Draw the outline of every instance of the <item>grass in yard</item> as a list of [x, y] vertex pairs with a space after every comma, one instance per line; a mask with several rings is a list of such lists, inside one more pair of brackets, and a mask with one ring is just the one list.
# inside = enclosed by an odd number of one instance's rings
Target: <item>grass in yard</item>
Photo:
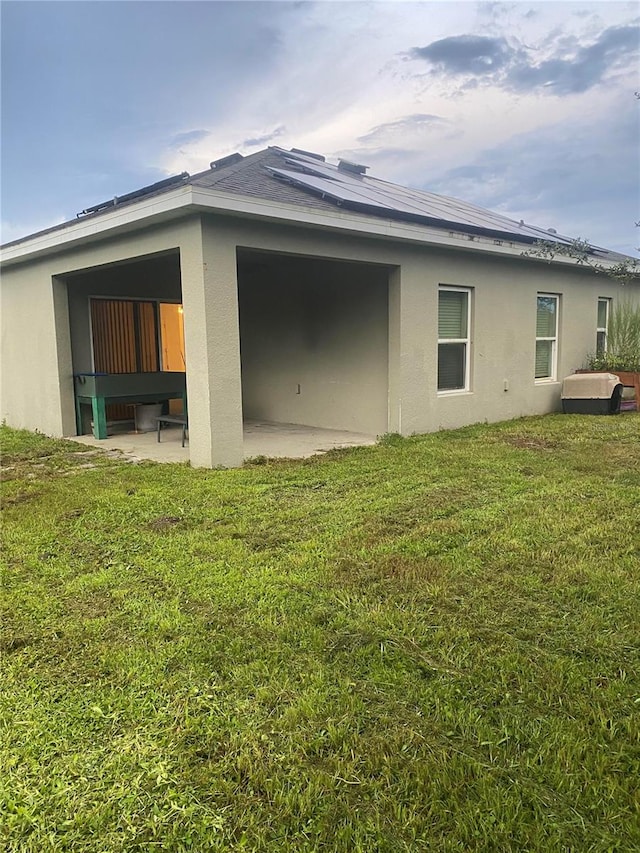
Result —
[[640, 849], [638, 782], [640, 775], [640, 414], [615, 417], [549, 416], [406, 439], [388, 436], [377, 447], [335, 452], [300, 462], [267, 462], [228, 472], [192, 470], [186, 465], [129, 464], [78, 445], [2, 428], [4, 481], [1, 739], [4, 849], [11, 853], [74, 851], [207, 851], [369, 853], [418, 851], [633, 851]]

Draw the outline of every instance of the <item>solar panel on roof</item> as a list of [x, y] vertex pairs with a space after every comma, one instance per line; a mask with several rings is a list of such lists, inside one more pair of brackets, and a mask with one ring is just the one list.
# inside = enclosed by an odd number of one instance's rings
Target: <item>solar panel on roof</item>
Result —
[[390, 192], [377, 192], [376, 188], [359, 184], [353, 187], [334, 179], [330, 179], [305, 172], [296, 172], [271, 167], [269, 171], [282, 178], [293, 182], [300, 186], [320, 193], [339, 202], [355, 204], [382, 211], [390, 215], [394, 213], [412, 217], [428, 219], [460, 226], [483, 228], [505, 234], [514, 233], [515, 222], [499, 217], [484, 219], [468, 215], [461, 211], [456, 211], [451, 205], [448, 210], [446, 205], [420, 204], [406, 204], [402, 199], [394, 199]]
[[[351, 173], [342, 173], [334, 167], [329, 165], [304, 162], [300, 163], [300, 158], [285, 156], [285, 163], [294, 166], [302, 165], [305, 173], [313, 174], [319, 177], [325, 177], [333, 183], [348, 187], [351, 191], [373, 203], [380, 204], [389, 209], [442, 219], [444, 214], [451, 213], [451, 205], [447, 205], [448, 201], [458, 205], [461, 213], [473, 209], [481, 213], [485, 211], [455, 200], [429, 193], [409, 189], [371, 178], [352, 177]], [[500, 216], [500, 223], [516, 224]], [[470, 220], [466, 224], [480, 224]]]
[[[390, 211], [396, 210], [419, 215], [424, 213], [424, 206], [417, 203], [406, 203], [394, 196], [389, 192], [382, 191], [374, 184], [366, 183], [356, 177], [352, 178], [350, 173], [339, 173], [335, 168], [330, 166], [318, 167], [314, 164], [308, 166], [305, 162], [303, 173], [296, 172], [287, 174], [296, 178], [303, 184], [309, 175], [314, 175], [320, 180], [324, 179], [330, 182], [332, 188], [326, 190], [327, 193], [346, 201], [351, 198], [360, 202], [384, 208]], [[294, 158], [285, 158], [285, 162], [290, 165], [297, 165]], [[320, 190], [321, 184], [313, 184]]]
[[391, 210], [388, 206], [378, 202], [367, 200], [353, 192], [351, 192], [349, 188], [342, 186], [338, 183], [329, 181], [324, 178], [308, 174], [279, 169], [272, 167], [268, 167], [270, 172], [275, 175], [294, 182], [301, 186], [305, 186], [330, 197], [338, 201], [349, 201], [353, 203], [365, 204], [387, 210]]
[[364, 206], [393, 215], [429, 220], [474, 230], [487, 231], [516, 238], [545, 239], [561, 243], [571, 242], [566, 238], [537, 228], [454, 198], [403, 187], [363, 175], [342, 171], [328, 163], [322, 163], [300, 154], [277, 149], [283, 157], [286, 164], [296, 170], [269, 168], [274, 175], [343, 203]]
[[301, 168], [306, 173], [313, 174], [321, 177], [325, 177], [330, 180], [346, 183], [348, 182], [341, 179], [344, 177], [338, 172], [336, 168], [328, 164], [312, 162], [306, 162], [301, 163], [298, 159], [285, 157], [284, 161], [286, 165], [291, 166], [297, 169]]
[[184, 183], [189, 179], [189, 172], [182, 172], [182, 173], [160, 181], [123, 195], [114, 197], [106, 201], [87, 208], [77, 214], [77, 218], [87, 214], [98, 212], [106, 208], [111, 207], [141, 198], [144, 196]]

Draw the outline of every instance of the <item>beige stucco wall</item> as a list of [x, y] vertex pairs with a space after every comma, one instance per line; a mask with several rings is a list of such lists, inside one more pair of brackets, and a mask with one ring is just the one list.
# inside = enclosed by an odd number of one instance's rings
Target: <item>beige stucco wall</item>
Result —
[[165, 250], [179, 245], [189, 231], [186, 223], [181, 226], [165, 227], [114, 240], [108, 240], [32, 262], [28, 262], [3, 269], [1, 291], [2, 319], [2, 355], [0, 396], [2, 417], [9, 424], [19, 428], [36, 429], [54, 436], [75, 434], [75, 422], [73, 398], [73, 370], [71, 348], [67, 277], [72, 273]]
[[[238, 314], [237, 249], [264, 251], [378, 265], [390, 270], [387, 303], [388, 340], [381, 341], [383, 295], [374, 286], [375, 297], [369, 302], [365, 274], [353, 290], [330, 291], [323, 317], [323, 334], [334, 335], [330, 356], [345, 363], [367, 352], [376, 360], [372, 371], [376, 414], [365, 415], [379, 432], [390, 430], [408, 434], [559, 409], [561, 379], [583, 364], [587, 353], [595, 347], [597, 297], [618, 298], [624, 293], [640, 299], [639, 288], [622, 288], [604, 276], [530, 260], [505, 258], [339, 234], [331, 231], [206, 215], [191, 217], [14, 266], [2, 272], [2, 353], [1, 416], [11, 425], [63, 436], [74, 434], [73, 374], [67, 287], [71, 275], [88, 269], [173, 250], [180, 252], [189, 402], [191, 460], [194, 465], [236, 465], [242, 460], [242, 397]], [[437, 308], [439, 283], [473, 288], [473, 310], [471, 390], [461, 394], [437, 394]], [[558, 382], [536, 384], [534, 377], [536, 295], [540, 291], [561, 296]], [[327, 403], [328, 414], [346, 423], [356, 408], [356, 398], [348, 394]], [[371, 325], [360, 329], [359, 340], [349, 341], [347, 333], [358, 307], [371, 313]], [[281, 318], [270, 308], [270, 318], [287, 335], [303, 309], [289, 306]], [[387, 360], [386, 416], [380, 413], [381, 365]], [[249, 384], [244, 392], [247, 408], [258, 402], [258, 391]], [[281, 400], [278, 411], [296, 413]], [[317, 420], [310, 407], [303, 421]], [[368, 381], [366, 371], [358, 380], [364, 385]], [[262, 376], [267, 383], [276, 372]]]
[[388, 347], [388, 271], [381, 267], [266, 255], [259, 255], [239, 262], [243, 410], [245, 418], [313, 425], [327, 428], [351, 430], [376, 435], [387, 431]]
[[[218, 239], [239, 247], [338, 260], [375, 263], [391, 269], [388, 305], [388, 398], [387, 429], [407, 435], [484, 421], [495, 421], [560, 409], [561, 379], [583, 365], [587, 354], [595, 348], [598, 297], [620, 298], [633, 293], [640, 300], [640, 288], [623, 287], [602, 275], [596, 275], [583, 268], [562, 267], [524, 258], [494, 257], [471, 251], [467, 253], [349, 236], [295, 227], [210, 217]], [[471, 389], [467, 392], [440, 395], [437, 390], [437, 316], [439, 283], [472, 288]], [[557, 381], [535, 383], [534, 376], [536, 301], [538, 292], [560, 295], [560, 307]]]
[[242, 411], [236, 249], [223, 229], [217, 228], [214, 221], [204, 219], [197, 228], [196, 250], [181, 253], [181, 258], [189, 412], [190, 463], [199, 467], [219, 466], [229, 467], [241, 465], [243, 460]]
[[[119, 266], [109, 266], [108, 271], [99, 268], [178, 249], [181, 261], [190, 424], [190, 454], [194, 465], [237, 465], [242, 461], [242, 421], [240, 395], [240, 369], [235, 268], [235, 249], [228, 247], [226, 268], [222, 262], [227, 246], [216, 247], [215, 238], [205, 242], [200, 217], [196, 216], [111, 239], [104, 239], [41, 260], [21, 263], [2, 270], [2, 354], [0, 396], [2, 418], [11, 426], [41, 431], [54, 436], [75, 435], [72, 360], [68, 292], [71, 288], [75, 330], [80, 339], [84, 308], [82, 294], [75, 303], [73, 295], [77, 274], [90, 271], [95, 280], [112, 278], [116, 291]], [[227, 363], [226, 373], [211, 366]], [[86, 358], [87, 352], [77, 354], [78, 359]], [[225, 326], [220, 335], [217, 322]], [[226, 278], [218, 274], [226, 269]]]
[[[619, 298], [631, 291], [600, 275], [516, 259], [481, 258], [427, 251], [418, 252], [401, 269], [400, 313], [402, 365], [399, 372], [400, 394], [400, 430], [403, 434], [455, 427], [474, 422], [500, 420], [558, 410], [561, 405], [561, 379], [584, 365], [587, 354], [595, 349], [598, 297]], [[469, 392], [437, 394], [437, 303], [439, 283], [472, 288], [471, 369]], [[557, 381], [536, 382], [534, 376], [536, 301], [539, 292], [559, 295]]]
[[3, 421], [18, 428], [37, 429], [45, 433], [57, 436], [73, 429], [73, 389], [67, 365], [70, 360], [70, 345], [65, 286], [55, 281], [45, 261], [3, 273], [1, 286], [0, 415]]

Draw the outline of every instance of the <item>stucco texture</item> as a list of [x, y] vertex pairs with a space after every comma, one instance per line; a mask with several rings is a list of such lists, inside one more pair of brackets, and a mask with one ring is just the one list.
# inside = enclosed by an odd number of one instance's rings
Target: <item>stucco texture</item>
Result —
[[[183, 299], [192, 465], [206, 466], [242, 464], [242, 415], [378, 434], [393, 431], [409, 434], [559, 410], [561, 380], [581, 366], [595, 347], [598, 297], [640, 299], [639, 287], [622, 287], [605, 276], [582, 269], [516, 257], [493, 256], [476, 250], [446, 249], [378, 237], [353, 236], [328, 229], [212, 214], [190, 215], [180, 220], [93, 242], [38, 260], [26, 260], [5, 270], [2, 283], [2, 416], [9, 424], [55, 435], [74, 434], [73, 372], [87, 364], [86, 300], [96, 286], [104, 295]], [[470, 386], [467, 391], [439, 395], [437, 385], [438, 285], [471, 289]], [[539, 292], [559, 295], [557, 381], [534, 381], [536, 299]], [[155, 271], [150, 277], [136, 278], [136, 270]]]

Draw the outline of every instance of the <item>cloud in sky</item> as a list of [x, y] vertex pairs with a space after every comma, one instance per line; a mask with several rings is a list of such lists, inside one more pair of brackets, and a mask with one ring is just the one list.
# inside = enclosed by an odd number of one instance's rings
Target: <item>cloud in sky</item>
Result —
[[196, 142], [200, 142], [206, 139], [210, 136], [210, 131], [202, 129], [196, 129], [189, 131], [181, 132], [175, 135], [169, 143], [169, 147], [173, 149], [180, 149], [184, 146]]
[[434, 71], [441, 73], [483, 75], [495, 72], [513, 61], [514, 49], [509, 46], [506, 39], [466, 34], [437, 40], [424, 47], [414, 47], [410, 52], [411, 58], [427, 60], [434, 67]]
[[[464, 196], [484, 206], [523, 205], [522, 216], [570, 232], [574, 228], [600, 242], [623, 232], [636, 191], [633, 164], [627, 166], [627, 186], [619, 180], [619, 164], [630, 160], [623, 152], [616, 116], [635, 113], [637, 8], [628, 2], [531, 3], [365, 2], [151, 2], [121, 3], [2, 3], [3, 216], [12, 222], [41, 224], [65, 211], [67, 218], [93, 203], [180, 172], [206, 169], [210, 161], [238, 150], [246, 154], [270, 144], [314, 150], [331, 157], [345, 156], [370, 165], [370, 173], [387, 180]], [[596, 188], [587, 199], [578, 180], [565, 182], [563, 194], [533, 194], [529, 174], [551, 183], [568, 170]], [[581, 128], [572, 148], [572, 128]]]
[[[498, 145], [481, 150], [467, 163], [444, 172], [430, 187], [435, 191], [461, 197], [539, 226], [566, 232], [565, 223], [571, 223], [570, 236], [579, 237], [625, 252], [639, 242], [634, 224], [638, 217], [637, 192], [628, 192], [630, 186], [637, 188], [640, 180], [637, 152], [637, 115], [623, 102], [617, 102], [596, 122], [589, 115], [572, 123], [571, 127], [559, 122], [522, 134], [517, 134]], [[617, 140], [615, 149], [609, 143], [611, 135]], [[617, 210], [617, 218], [611, 215], [612, 210]]]
[[372, 144], [378, 145], [387, 144], [392, 140], [404, 139], [408, 135], [418, 132], [423, 133], [438, 129], [449, 124], [447, 120], [439, 116], [430, 114], [412, 114], [390, 122], [383, 123], [372, 128], [365, 134], [358, 137], [357, 142], [367, 145]]
[[133, 2], [1, 3], [3, 213], [20, 222], [39, 215], [31, 209], [35, 200], [28, 188], [31, 180], [40, 195], [46, 190], [51, 211], [65, 208], [70, 216], [100, 198], [122, 193], [165, 177], [164, 158], [187, 159], [195, 143], [204, 146], [214, 155], [219, 142], [216, 118], [239, 113], [243, 100], [277, 70], [282, 36], [296, 12], [292, 3]]
[[611, 71], [632, 62], [634, 55], [637, 63], [640, 27], [635, 25], [620, 27], [612, 27], [605, 30], [598, 39], [587, 45], [576, 43], [574, 55], [566, 59], [560, 51], [539, 63], [516, 60], [507, 77], [507, 84], [517, 91], [543, 87], [556, 94], [581, 93], [605, 81]]
[[408, 54], [413, 59], [427, 61], [435, 75], [469, 75], [518, 92], [537, 90], [557, 95], [585, 92], [605, 80], [610, 72], [631, 62], [633, 57], [637, 59], [640, 40], [640, 25], [630, 24], [606, 28], [594, 41], [583, 43], [573, 35], [559, 37], [546, 57], [540, 59], [540, 49], [531, 49], [517, 43], [509, 43], [505, 37], [494, 37], [466, 34], [439, 39], [423, 47], [413, 47]]
[[271, 143], [280, 137], [285, 133], [286, 129], [283, 125], [281, 125], [272, 131], [250, 138], [243, 140], [239, 147], [246, 148], [258, 148], [263, 147]]

